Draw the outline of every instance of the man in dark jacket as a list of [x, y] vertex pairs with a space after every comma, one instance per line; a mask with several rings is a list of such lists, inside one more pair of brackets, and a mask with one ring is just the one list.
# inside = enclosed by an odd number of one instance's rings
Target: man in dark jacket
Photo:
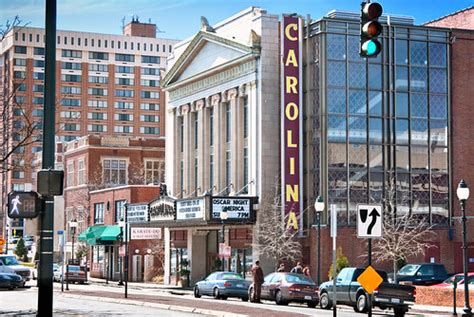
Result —
[[254, 287], [254, 295], [253, 302], [258, 303], [260, 303], [261, 287], [262, 283], [263, 285], [264, 279], [263, 271], [259, 265], [259, 261], [257, 260], [252, 268], [253, 281]]
[[303, 268], [301, 264], [301, 262], [297, 262], [297, 265], [293, 268], [292, 269], [290, 272], [292, 273], [303, 274]]

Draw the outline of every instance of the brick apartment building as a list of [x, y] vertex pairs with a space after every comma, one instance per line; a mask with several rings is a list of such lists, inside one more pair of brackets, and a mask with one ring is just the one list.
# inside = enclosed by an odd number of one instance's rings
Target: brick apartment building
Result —
[[[67, 142], [88, 134], [103, 136], [118, 136], [152, 138], [164, 137], [165, 132], [163, 114], [164, 96], [161, 92], [160, 85], [161, 71], [165, 68], [166, 58], [171, 52], [175, 40], [156, 38], [156, 24], [141, 23], [135, 18], [123, 28], [123, 35], [117, 35], [57, 30], [56, 69], [56, 94], [57, 98], [56, 117], [56, 133], [58, 140]], [[25, 27], [15, 27], [2, 39], [0, 52], [2, 92], [8, 107], [9, 119], [3, 122], [4, 136], [8, 142], [3, 143], [6, 151], [24, 138], [24, 131], [28, 121], [36, 124], [32, 143], [19, 148], [6, 164], [11, 167], [9, 172], [2, 175], [2, 199], [11, 190], [35, 190], [35, 176], [30, 167], [35, 154], [42, 151], [42, 130], [45, 54], [44, 44], [45, 30], [41, 28]], [[23, 221], [10, 221], [9, 237], [15, 229], [19, 236], [24, 228]], [[0, 233], [2, 233], [6, 219], [3, 208], [0, 212]]]

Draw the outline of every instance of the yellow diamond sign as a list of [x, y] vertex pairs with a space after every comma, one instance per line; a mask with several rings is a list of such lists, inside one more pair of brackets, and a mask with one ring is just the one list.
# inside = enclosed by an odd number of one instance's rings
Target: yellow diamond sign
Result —
[[374, 290], [378, 288], [379, 286], [383, 281], [382, 277], [370, 266], [368, 266], [364, 272], [356, 279], [367, 292], [368, 294], [372, 294]]

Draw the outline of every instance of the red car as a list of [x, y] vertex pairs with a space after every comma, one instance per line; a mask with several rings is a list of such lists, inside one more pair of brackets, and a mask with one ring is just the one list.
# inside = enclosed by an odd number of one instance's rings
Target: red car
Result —
[[[457, 288], [462, 288], [464, 284], [464, 275], [463, 273], [459, 273], [450, 277], [441, 283], [433, 285], [433, 287], [444, 287], [448, 288], [453, 287], [453, 281], [456, 281], [457, 285]], [[474, 284], [474, 272], [468, 272], [468, 283], [470, 284]]]

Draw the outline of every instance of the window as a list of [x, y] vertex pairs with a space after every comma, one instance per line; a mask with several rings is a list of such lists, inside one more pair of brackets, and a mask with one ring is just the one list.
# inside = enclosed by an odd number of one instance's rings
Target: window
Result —
[[140, 117], [140, 121], [145, 122], [159, 122], [159, 118], [161, 118], [157, 115], [141, 115]]
[[88, 131], [91, 132], [107, 132], [107, 126], [103, 125], [91, 124], [93, 125], [88, 125]]
[[243, 115], [244, 133], [244, 138], [247, 138], [248, 136], [248, 124], [249, 126], [248, 119], [248, 97], [244, 97]]
[[121, 102], [116, 102], [114, 103], [114, 107], [117, 109], [133, 109], [134, 105], [132, 102], [127, 102], [119, 101]]
[[89, 95], [98, 96], [107, 96], [108, 94], [108, 90], [103, 88], [90, 88], [88, 89], [88, 93]]
[[107, 108], [108, 104], [106, 100], [89, 100], [88, 102], [88, 106], [90, 107], [101, 108]]
[[36, 80], [44, 80], [44, 73], [42, 72], [33, 72], [33, 79]]
[[13, 115], [16, 116], [22, 116], [26, 113], [25, 112], [22, 108], [14, 108], [13, 111]]
[[15, 58], [14, 61], [14, 66], [26, 66], [26, 59], [20, 58]]
[[103, 72], [107, 72], [108, 70], [108, 65], [98, 64], [89, 64], [89, 71]]
[[115, 221], [116, 223], [120, 221], [124, 220], [125, 212], [125, 208], [126, 200], [117, 200], [119, 201], [115, 201]]
[[64, 94], [81, 94], [81, 87], [67, 86], [61, 86], [61, 93]]
[[63, 48], [62, 53], [62, 57], [73, 58], [82, 58], [82, 51], [72, 50], [64, 50]]
[[81, 117], [81, 113], [78, 111], [62, 111], [60, 112], [60, 116], [61, 118], [74, 119], [79, 119]]
[[126, 73], [133, 74], [134, 72], [134, 67], [128, 66], [116, 66], [115, 69], [116, 69], [116, 73]]
[[103, 178], [104, 184], [124, 185], [127, 184], [126, 178], [127, 164], [126, 160], [120, 159], [103, 159]]
[[61, 105], [64, 106], [81, 106], [81, 99], [72, 99], [66, 98], [61, 100]]
[[66, 35], [63, 39], [65, 45], [67, 45], [67, 38]]
[[24, 104], [25, 102], [25, 96], [23, 96], [15, 95], [15, 102], [18, 104]]
[[143, 86], [154, 87], [158, 87], [159, 85], [159, 80], [152, 80], [142, 79], [141, 81], [141, 85]]
[[134, 62], [135, 60], [135, 56], [130, 54], [117, 54], [119, 53], [115, 54], [115, 60], [117, 61]]
[[[34, 51], [33, 49], [34, 55], [45, 55], [45, 49], [40, 47], [34, 47]], [[37, 42], [39, 42], [39, 35], [37, 35]]]
[[148, 68], [145, 67], [141, 68], [141, 74], [144, 75], [160, 75], [160, 71], [159, 68]]
[[249, 168], [248, 164], [249, 164], [248, 152], [248, 148], [244, 148], [243, 157], [244, 158], [243, 165], [243, 181], [246, 185], [245, 186], [242, 190], [241, 193], [243, 194], [247, 194], [248, 192], [248, 174]]
[[133, 97], [134, 95], [134, 91], [132, 90], [115, 90], [115, 96], [118, 97]]
[[32, 115], [35, 117], [42, 117], [43, 115], [43, 109], [35, 109], [32, 111]]
[[133, 115], [131, 114], [120, 114], [116, 113], [114, 119], [118, 121], [133, 121]]
[[20, 179], [24, 178], [24, 172], [18, 171], [13, 171], [12, 176], [13, 179]]
[[158, 99], [160, 98], [160, 94], [159, 92], [151, 91], [141, 91], [141, 98], [152, 99]]
[[114, 126], [114, 132], [119, 133], [133, 133], [133, 127], [131, 126]]
[[67, 187], [71, 187], [74, 186], [74, 163], [73, 161], [69, 161], [67, 164], [67, 180], [66, 178]]
[[74, 45], [74, 37], [71, 37], [71, 45]]
[[45, 61], [43, 60], [34, 60], [33, 62], [33, 66], [36, 67], [45, 67]]
[[94, 224], [103, 224], [104, 222], [104, 203], [95, 203], [94, 206]]
[[[231, 156], [230, 151], [226, 151], [226, 155], [225, 156], [226, 160], [225, 177], [225, 185], [228, 187], [231, 181]], [[228, 188], [227, 190], [229, 190]]]
[[44, 104], [44, 98], [42, 97], [36, 97], [36, 96], [32, 98], [32, 103], [35, 104], [42, 104], [40, 105]]
[[140, 107], [142, 111], [143, 110], [158, 110], [160, 109], [160, 105], [159, 104], [151, 103], [142, 103]]
[[81, 63], [67, 62], [62, 62], [61, 64], [61, 68], [63, 69], [76, 70], [80, 70], [82, 69], [81, 65], [82, 67]]
[[164, 162], [159, 160], [145, 160], [145, 184], [160, 184], [163, 180], [164, 182]]
[[15, 46], [14, 51], [15, 53], [20, 54], [25, 54], [27, 53], [27, 49], [26, 46]]
[[231, 115], [230, 104], [228, 103], [226, 103], [226, 142], [230, 142], [231, 140], [231, 132], [232, 134], [231, 125]]
[[209, 158], [210, 165], [209, 166], [209, 185], [211, 189], [211, 193], [212, 193], [212, 189], [214, 186], [214, 156], [212, 153]]
[[81, 75], [63, 74], [61, 75], [61, 79], [62, 81], [71, 82], [81, 82], [82, 78], [82, 76]]
[[88, 119], [95, 120], [106, 120], [107, 118], [107, 113], [95, 112], [89, 112], [88, 115]]
[[146, 63], [159, 64], [160, 62], [160, 57], [156, 56], [151, 56], [143, 55], [141, 61], [143, 62], [141, 63]]
[[134, 79], [132, 78], [115, 78], [115, 84], [118, 85], [126, 85], [130, 86], [134, 85]]
[[[198, 117], [196, 113], [194, 116], [194, 148], [196, 149], [198, 148], [198, 144], [199, 128]], [[196, 173], [196, 177], [197, 179], [197, 175]]]
[[14, 71], [14, 78], [17, 79], [25, 79], [26, 77], [26, 72], [24, 71]]
[[78, 162], [78, 170], [77, 185], [81, 185], [85, 184], [85, 168], [84, 159], [79, 159]]
[[88, 79], [89, 83], [103, 84], [107, 84], [108, 82], [108, 77], [102, 76], [89, 76]]
[[62, 124], [62, 129], [65, 131], [79, 131], [80, 129], [80, 124], [72, 123]]
[[109, 60], [108, 53], [98, 52], [89, 52], [89, 59], [102, 60]]
[[160, 128], [158, 127], [140, 127], [140, 133], [145, 134], [160, 134]]
[[24, 83], [20, 83], [22, 84], [16, 84], [14, 85], [17, 92], [18, 91], [22, 91], [22, 92], [26, 91], [27, 85]]

